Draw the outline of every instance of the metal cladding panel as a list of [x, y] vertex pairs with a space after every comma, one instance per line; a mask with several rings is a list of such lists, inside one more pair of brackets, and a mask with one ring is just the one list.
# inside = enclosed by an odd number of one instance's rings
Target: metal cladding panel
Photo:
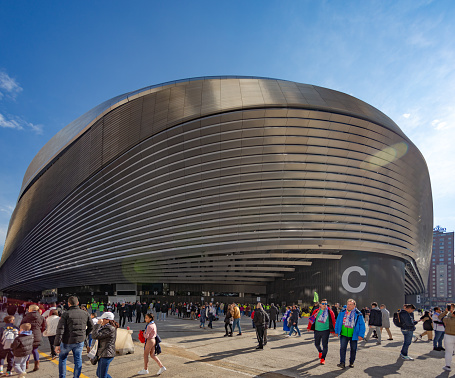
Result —
[[[414, 287], [420, 288], [426, 279], [432, 236], [432, 201], [428, 170], [421, 154], [392, 121], [376, 109], [350, 96], [323, 88], [271, 79], [235, 77], [194, 80], [147, 88], [105, 103], [83, 116], [41, 150], [27, 172], [19, 201], [12, 216], [2, 259], [0, 287], [22, 289], [70, 286], [91, 282], [191, 282], [244, 283], [255, 268], [270, 266], [270, 272], [312, 262], [317, 254], [338, 255], [345, 250], [387, 254], [418, 267]], [[204, 264], [204, 275], [184, 274], [171, 262], [184, 256], [192, 257]], [[227, 256], [236, 264], [243, 263], [244, 267], [225, 274], [215, 269], [215, 256]], [[285, 258], [287, 251], [309, 250], [312, 256], [303, 259]], [[274, 276], [265, 274], [262, 280], [273, 281]], [[270, 257], [273, 250], [283, 257]]]

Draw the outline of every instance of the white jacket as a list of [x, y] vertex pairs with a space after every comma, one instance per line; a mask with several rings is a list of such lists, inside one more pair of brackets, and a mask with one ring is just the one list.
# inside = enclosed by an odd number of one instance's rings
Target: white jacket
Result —
[[43, 336], [49, 337], [50, 336], [55, 336], [56, 334], [57, 328], [60, 318], [60, 317], [56, 315], [51, 315], [53, 316], [49, 316], [46, 320], [46, 329], [43, 333]]

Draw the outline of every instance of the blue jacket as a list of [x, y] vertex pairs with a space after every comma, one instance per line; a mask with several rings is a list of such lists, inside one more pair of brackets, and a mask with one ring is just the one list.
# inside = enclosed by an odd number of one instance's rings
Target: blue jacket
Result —
[[[364, 338], [366, 329], [364, 319], [360, 311], [356, 309], [355, 318], [354, 330], [352, 340], [356, 340], [360, 337]], [[344, 316], [346, 312], [346, 309], [343, 309], [338, 315], [336, 322], [335, 329], [335, 333], [340, 336], [341, 332], [343, 323]]]

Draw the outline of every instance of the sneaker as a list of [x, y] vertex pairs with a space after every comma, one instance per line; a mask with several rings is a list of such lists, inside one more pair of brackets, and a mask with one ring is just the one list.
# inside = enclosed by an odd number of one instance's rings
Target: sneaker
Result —
[[389, 338], [388, 340], [391, 341], [389, 340], [393, 340], [393, 338]]
[[163, 372], [167, 370], [164, 366], [162, 367], [161, 367], [157, 373], [157, 375], [161, 375]]
[[442, 347], [438, 350], [443, 351], [445, 351], [445, 349], [446, 348]]
[[322, 357], [322, 352], [319, 352], [319, 359], [323, 358]]
[[447, 371], [451, 371], [451, 367], [449, 366], [445, 366], [444, 365], [443, 370]]
[[8, 371], [4, 374], [7, 376], [13, 376], [13, 372], [12, 371]]
[[381, 345], [382, 343], [379, 341], [376, 342], [377, 345]]
[[414, 359], [412, 357], [408, 356], [403, 356], [404, 358], [403, 357], [404, 360], [413, 361]]
[[350, 363], [349, 366], [349, 368], [354, 368], [354, 364], [352, 363]]
[[292, 337], [288, 334], [286, 335], [284, 336], [286, 337]]
[[325, 364], [325, 359], [323, 358], [320, 359], [320, 364], [323, 365]]
[[338, 366], [336, 367], [342, 368], [340, 369], [345, 369], [345, 363], [340, 363], [336, 365]]
[[145, 375], [149, 374], [149, 371], [144, 369], [140, 371], [136, 374], [141, 375]]

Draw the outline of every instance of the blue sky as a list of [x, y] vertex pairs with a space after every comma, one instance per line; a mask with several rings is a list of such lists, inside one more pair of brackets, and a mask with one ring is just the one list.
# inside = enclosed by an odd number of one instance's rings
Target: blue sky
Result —
[[0, 1], [0, 249], [3, 248], [8, 222], [15, 205], [25, 170], [38, 150], [56, 133], [74, 119], [100, 103], [119, 94], [157, 83], [189, 77], [213, 75], [250, 75], [271, 77], [318, 85], [348, 93], [375, 106], [392, 118], [421, 150], [429, 166], [433, 191], [435, 223], [454, 231], [455, 167], [455, 56], [455, 8], [453, 1], [215, 1], [81, 1], [75, 2], [45, 1]]

